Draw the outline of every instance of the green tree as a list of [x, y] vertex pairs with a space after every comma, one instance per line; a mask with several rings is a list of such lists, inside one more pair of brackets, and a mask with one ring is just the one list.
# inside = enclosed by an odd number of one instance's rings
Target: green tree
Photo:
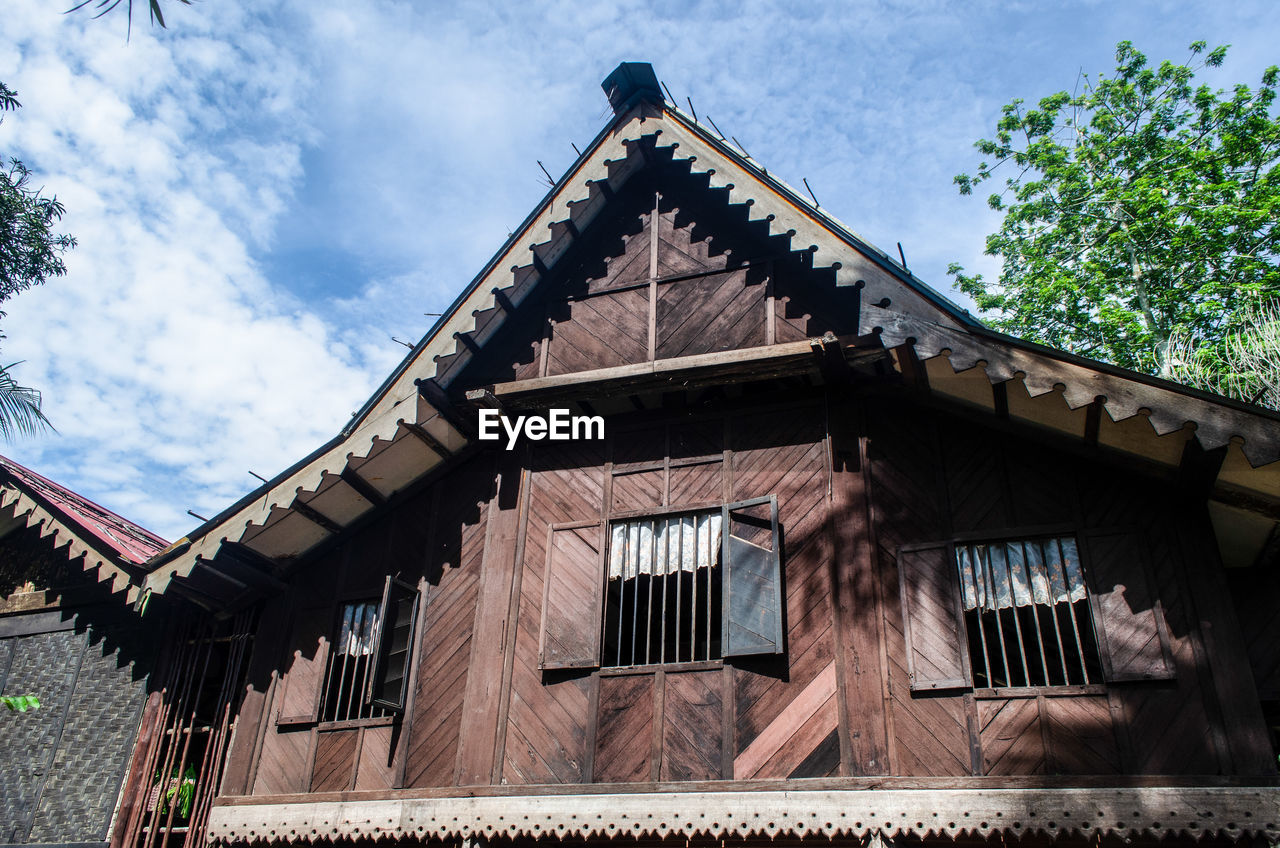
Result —
[[1191, 339], [1176, 334], [1170, 341], [1172, 377], [1181, 383], [1280, 411], [1280, 304], [1272, 303], [1267, 305], [1251, 304], [1246, 310], [1243, 330], [1227, 336], [1214, 345], [1198, 345]]
[[[64, 208], [55, 197], [44, 197], [41, 190], [29, 187], [31, 173], [21, 161], [10, 157], [7, 167], [0, 166], [0, 303], [52, 277], [66, 274], [61, 255], [76, 244], [70, 235], [53, 233], [52, 227], [64, 214]], [[0, 368], [0, 437], [8, 439], [17, 434], [32, 434], [50, 425], [41, 409], [41, 397], [38, 390], [20, 385], [12, 375], [14, 363]], [[16, 110], [20, 105], [15, 92], [0, 82], [0, 113]]]
[[1170, 340], [1176, 336], [1193, 343], [1206, 361], [1219, 360], [1223, 341], [1244, 329], [1244, 305], [1280, 295], [1276, 222], [1280, 214], [1280, 122], [1273, 110], [1279, 69], [1267, 68], [1257, 89], [1238, 84], [1231, 92], [1215, 91], [1195, 80], [1198, 71], [1223, 64], [1226, 46], [1205, 52], [1205, 42], [1191, 44], [1191, 61], [1183, 66], [1166, 61], [1154, 69], [1128, 41], [1117, 45], [1115, 76], [1094, 79], [1081, 73], [1075, 91], [1051, 94], [1030, 110], [1018, 99], [1003, 107], [994, 137], [974, 144], [984, 157], [975, 174], [955, 177], [962, 195], [1000, 174], [1006, 175], [1000, 192], [990, 195], [989, 206], [1005, 214], [1000, 229], [987, 238], [986, 253], [1003, 260], [998, 282], [990, 282], [952, 263], [949, 272], [999, 329], [1097, 359], [1168, 377], [1173, 376]]

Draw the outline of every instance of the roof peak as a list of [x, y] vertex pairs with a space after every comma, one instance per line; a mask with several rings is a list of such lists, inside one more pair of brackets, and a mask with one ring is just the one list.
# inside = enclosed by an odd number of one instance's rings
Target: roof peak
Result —
[[621, 115], [640, 101], [651, 101], [660, 104], [665, 102], [658, 79], [651, 64], [646, 62], [621, 62], [601, 83], [615, 114]]

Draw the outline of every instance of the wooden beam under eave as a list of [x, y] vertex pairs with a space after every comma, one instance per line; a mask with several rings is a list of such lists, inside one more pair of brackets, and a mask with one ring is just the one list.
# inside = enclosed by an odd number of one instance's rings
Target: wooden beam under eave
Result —
[[271, 590], [282, 591], [287, 588], [287, 583], [277, 577], [274, 571], [278, 566], [263, 566], [256, 563], [260, 561], [271, 562], [242, 544], [224, 542], [220, 548], [218, 557], [214, 561], [216, 569], [229, 574], [250, 587], [259, 590]]
[[413, 422], [401, 422], [401, 426], [444, 460], [454, 453], [421, 425]]
[[344, 528], [340, 524], [304, 502], [300, 498], [291, 503], [290, 508], [308, 520], [325, 530], [333, 534], [341, 533]]
[[376, 507], [382, 506], [387, 503], [387, 498], [370, 483], [361, 477], [353, 468], [347, 467], [340, 472], [340, 479], [359, 494]]
[[423, 399], [452, 427], [466, 439], [471, 440], [475, 439], [475, 431], [474, 422], [469, 420], [459, 412], [453, 401], [433, 377], [416, 381], [419, 392]]
[[854, 337], [834, 339], [825, 346], [822, 338], [660, 360], [497, 384], [488, 389], [499, 403], [510, 407], [537, 408], [560, 402], [577, 401], [584, 395], [621, 397], [736, 383], [747, 383], [819, 373], [828, 350], [842, 352], [844, 362], [855, 368], [889, 356], [883, 348], [850, 344]]

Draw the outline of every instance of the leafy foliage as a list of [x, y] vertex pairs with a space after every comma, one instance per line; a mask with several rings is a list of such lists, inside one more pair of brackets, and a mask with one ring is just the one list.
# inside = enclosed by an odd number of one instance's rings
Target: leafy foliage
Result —
[[[64, 208], [55, 197], [45, 197], [41, 190], [30, 188], [31, 171], [20, 161], [11, 157], [7, 168], [0, 166], [0, 303], [52, 277], [64, 275], [66, 271], [61, 255], [76, 244], [70, 235], [53, 233], [53, 226], [64, 215]], [[0, 368], [0, 437], [10, 439], [16, 434], [31, 435], [50, 425], [41, 410], [40, 391], [17, 384], [11, 372], [13, 365]], [[0, 82], [0, 112], [13, 111], [20, 107], [16, 93]]]
[[[177, 817], [183, 820], [189, 819], [193, 805], [197, 775], [193, 764], [188, 764], [184, 773], [179, 777], [179, 766], [175, 765], [159, 799], [157, 814], [162, 815], [168, 812], [170, 803], [174, 805]], [[161, 771], [157, 771], [152, 784], [162, 783]]]
[[986, 253], [1003, 259], [999, 282], [991, 283], [953, 263], [949, 272], [999, 329], [1130, 368], [1171, 376], [1170, 338], [1188, 339], [1209, 358], [1220, 356], [1221, 341], [1244, 329], [1244, 304], [1280, 294], [1276, 222], [1280, 214], [1280, 120], [1272, 113], [1280, 68], [1267, 68], [1256, 91], [1239, 84], [1229, 93], [1194, 84], [1198, 70], [1222, 65], [1228, 48], [1191, 44], [1192, 66], [1165, 61], [1153, 69], [1129, 41], [1117, 45], [1115, 76], [1095, 80], [1081, 73], [1075, 92], [1051, 94], [1030, 110], [1018, 99], [1003, 107], [994, 137], [974, 144], [984, 157], [975, 174], [954, 178], [963, 195], [996, 176], [998, 168], [1011, 173], [988, 204], [1005, 215], [1000, 229], [987, 238]]
[[11, 712], [24, 712], [40, 708], [40, 702], [37, 696], [31, 695], [24, 695], [22, 696], [0, 696], [0, 702]]
[[1173, 376], [1177, 381], [1225, 396], [1280, 410], [1280, 306], [1274, 303], [1266, 306], [1251, 305], [1245, 312], [1245, 328], [1224, 338], [1216, 345], [1196, 345], [1192, 340], [1176, 335], [1172, 338], [1170, 346]]
[[[90, 6], [97, 12], [92, 17], [99, 18], [115, 10], [124, 2], [126, 11], [127, 25], [127, 35], [131, 34], [131, 26], [133, 15], [133, 0], [84, 0], [66, 11], [67, 15]], [[163, 15], [160, 0], [148, 0], [150, 19], [152, 25], [158, 24], [163, 28], [167, 28]], [[192, 0], [175, 0], [185, 5], [191, 5]]]

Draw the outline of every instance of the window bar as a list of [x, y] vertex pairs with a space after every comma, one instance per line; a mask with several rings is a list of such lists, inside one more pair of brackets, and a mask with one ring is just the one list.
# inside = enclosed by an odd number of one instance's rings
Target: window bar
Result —
[[711, 623], [712, 615], [712, 593], [711, 589], [712, 547], [711, 515], [705, 515], [706, 524], [706, 548], [704, 565], [706, 578], [706, 603], [707, 607], [706, 618], [706, 658], [709, 662], [711, 658], [712, 627]]
[[669, 571], [670, 557], [670, 519], [666, 518], [664, 522], [664, 531], [663, 536], [666, 541], [663, 548], [662, 595], [662, 610], [660, 642], [660, 662], [666, 663], [667, 603], [667, 579]]
[[[328, 709], [330, 705], [330, 687], [326, 684], [322, 693], [318, 714], [320, 720], [323, 721], [328, 714]], [[337, 650], [329, 650], [327, 660], [327, 666], [324, 678], [325, 681], [333, 680], [333, 672], [337, 659]]]
[[630, 527], [628, 523], [623, 523], [623, 555], [620, 562], [621, 566], [618, 581], [618, 632], [616, 646], [616, 666], [622, 666], [622, 640], [625, 599], [625, 586], [630, 550]]
[[1010, 545], [1006, 544], [1002, 546], [1004, 555], [1004, 563], [1010, 591], [1011, 606], [1018, 643], [1020, 659], [1024, 673], [1023, 684], [1027, 686], [1032, 685], [1027, 662], [1025, 645], [1020, 623], [1012, 570], [1009, 560]]
[[1050, 608], [1049, 608], [1050, 616], [1053, 622], [1063, 674], [1063, 681], [1064, 685], [1069, 683], [1069, 673], [1067, 668], [1065, 650], [1060, 627], [1056, 611], [1057, 600], [1048, 573], [1048, 552], [1044, 540], [1040, 540], [1038, 544], [1041, 552], [1041, 563], [1045, 573], [1045, 578], [1049, 591]]
[[1036, 624], [1035, 630], [1041, 663], [1041, 673], [1043, 680], [1039, 685], [1049, 685], [1047, 657], [1045, 653], [1041, 622], [1035, 601], [1034, 576], [1032, 575], [1025, 541], [1019, 543], [1023, 553], [1023, 569], [1027, 576], [1028, 586], [1032, 596], [1032, 617]]
[[[181, 754], [178, 760], [177, 771], [180, 784], [191, 752], [191, 745], [200, 700], [208, 675], [208, 666], [211, 652], [208, 638], [212, 632], [206, 634], [203, 646], [203, 663], [197, 679], [194, 696], [190, 696], [190, 689], [188, 689], [189, 701], [189, 710], [183, 710], [187, 713], [185, 731]], [[176, 794], [169, 804], [169, 812], [164, 825], [165, 834], [161, 842], [161, 848], [166, 848], [172, 833], [173, 823], [179, 805]], [[175, 733], [174, 746], [178, 739]], [[166, 790], [161, 789], [161, 798]], [[178, 726], [182, 726], [181, 719]]]
[[347, 615], [352, 624], [347, 629], [346, 638], [342, 647], [342, 675], [338, 680], [338, 709], [334, 716], [334, 720], [343, 721], [351, 718], [351, 700], [348, 696], [346, 706], [342, 701], [342, 684], [347, 682], [347, 669], [348, 661], [352, 667], [351, 671], [352, 681], [355, 681], [356, 671], [356, 661], [352, 656], [351, 649], [356, 643], [356, 635], [365, 616], [365, 606], [358, 603], [347, 607]]
[[[1002, 672], [1006, 687], [1012, 685], [1007, 652], [1000, 608], [1000, 599], [998, 590], [995, 590], [995, 570], [992, 562], [991, 545], [986, 545], [986, 555], [984, 565], [984, 569], [990, 577], [990, 584], [994, 590], [995, 606], [995, 615], [998, 639], [1003, 668]], [[1009, 598], [1012, 600], [1012, 593]]]
[[[691, 636], [690, 641], [690, 662], [697, 659], [696, 643], [698, 632], [697, 622], [698, 602], [698, 551], [699, 547], [698, 526], [698, 519], [696, 514], [693, 518], [693, 542], [691, 548], [693, 563], [691, 602], [690, 629]], [[685, 551], [682, 546], [681, 557], [682, 569]], [[681, 523], [682, 529], [684, 525], [683, 518]]]
[[1058, 564], [1063, 576], [1063, 581], [1067, 594], [1067, 607], [1069, 612], [1076, 645], [1076, 650], [1080, 661], [1084, 684], [1089, 685], [1088, 673], [1084, 655], [1083, 644], [1076, 619], [1074, 603], [1072, 599], [1072, 587], [1065, 566], [1066, 558], [1060, 537], [1054, 540], [1059, 553]]
[[658, 534], [656, 526], [656, 520], [651, 520], [650, 572], [648, 584], [648, 598], [646, 610], [646, 617], [645, 663], [648, 664], [652, 662], [650, 655], [650, 648], [652, 640], [652, 627], [654, 602], [653, 598], [654, 586], [657, 576], [657, 542]]
[[[170, 697], [164, 700], [166, 711], [162, 724], [161, 741], [155, 759], [161, 764], [158, 771], [162, 781], [158, 790], [149, 790], [143, 805], [149, 807], [140, 822], [139, 831], [142, 835], [142, 844], [148, 848], [156, 843], [160, 827], [160, 808], [172, 769], [183, 722], [182, 714], [190, 688], [194, 681], [197, 653], [194, 643], [194, 637], [188, 640], [187, 636], [195, 632], [195, 627], [187, 626], [180, 629], [179, 651], [176, 655], [164, 691]], [[159, 792], [154, 806], [149, 804], [151, 791]]]
[[[977, 546], [968, 546], [966, 549], [968, 553], [968, 567], [975, 586], [975, 617], [978, 623], [979, 638], [982, 648], [984, 668], [988, 687], [995, 687], [992, 679], [991, 666], [985, 633], [985, 628], [982, 614], [988, 591], [988, 587], [983, 579], [979, 579]], [[981, 597], [977, 597], [980, 589]]]
[[[356, 711], [356, 718], [366, 718], [372, 715], [372, 704], [365, 705], [365, 696], [368, 691], [369, 678], [374, 664], [372, 652], [374, 637], [380, 626], [379, 611], [374, 605], [367, 604], [362, 607], [366, 610], [365, 618], [367, 627], [363, 628], [362, 638], [358, 647], [362, 652], [363, 664], [357, 660], [356, 669], [360, 674], [360, 684], [356, 688], [355, 681], [356, 674], [353, 674], [352, 703]], [[388, 603], [392, 603], [393, 599], [389, 596]], [[363, 653], [367, 649], [368, 653]]]
[[[633, 591], [633, 603], [631, 633], [631, 653], [630, 662], [632, 666], [636, 665], [636, 653], [638, 637], [639, 588], [641, 573], [641, 566], [640, 549], [643, 543], [641, 539], [637, 538], [637, 555], [635, 559], [635, 573]], [[635, 521], [634, 525], [638, 538], [641, 524]]]
[[[676, 607], [676, 629], [675, 662], [681, 662], [680, 649], [682, 639], [683, 610], [682, 595], [683, 573], [682, 563], [678, 561], [676, 565], [676, 586], [677, 590]], [[678, 540], [677, 551], [683, 551], [683, 522], [678, 524]]]

